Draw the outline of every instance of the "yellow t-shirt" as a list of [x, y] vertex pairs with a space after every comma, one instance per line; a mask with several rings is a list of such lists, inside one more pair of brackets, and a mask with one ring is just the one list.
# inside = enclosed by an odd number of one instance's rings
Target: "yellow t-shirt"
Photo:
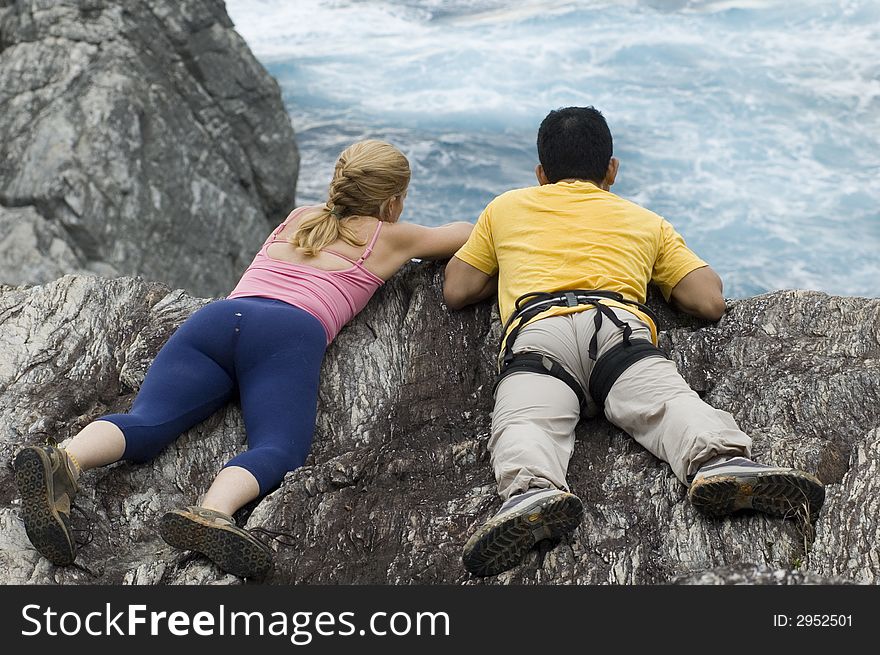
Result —
[[[667, 301], [676, 284], [691, 271], [708, 265], [691, 251], [669, 222], [650, 211], [587, 182], [576, 181], [551, 184], [509, 191], [494, 199], [481, 214], [468, 240], [455, 256], [488, 275], [499, 274], [498, 295], [501, 319], [504, 324], [513, 312], [516, 299], [529, 292], [586, 289], [617, 291], [630, 300], [645, 302], [648, 281], [656, 282]], [[650, 326], [655, 344], [657, 329], [649, 317], [634, 306], [603, 299], [603, 304], [622, 308], [639, 316]], [[551, 308], [537, 318], [542, 318], [585, 310], [588, 306]]]

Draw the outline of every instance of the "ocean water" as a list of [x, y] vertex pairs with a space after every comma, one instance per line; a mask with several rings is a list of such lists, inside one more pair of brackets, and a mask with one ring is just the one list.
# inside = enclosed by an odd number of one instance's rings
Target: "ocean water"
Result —
[[476, 218], [489, 199], [508, 189], [534, 184], [536, 128], [549, 110], [567, 105], [593, 105], [605, 113], [622, 167], [613, 191], [666, 217], [723, 278], [727, 297], [742, 297], [781, 288], [810, 288], [843, 295], [880, 296], [880, 0], [635, 0], [620, 2], [502, 2], [495, 0], [295, 0], [227, 0], [228, 13], [254, 52], [280, 84], [296, 131], [302, 157], [297, 204], [323, 201], [336, 157], [349, 143], [364, 138], [382, 138], [399, 146], [412, 162], [413, 178], [404, 219], [429, 225]]

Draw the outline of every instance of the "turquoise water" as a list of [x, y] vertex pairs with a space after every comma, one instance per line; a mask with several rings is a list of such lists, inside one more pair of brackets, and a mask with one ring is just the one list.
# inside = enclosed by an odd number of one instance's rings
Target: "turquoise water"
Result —
[[414, 175], [404, 219], [431, 225], [457, 219], [474, 220], [490, 198], [510, 188], [534, 184], [535, 130], [549, 109], [570, 105], [593, 105], [603, 111], [612, 129], [621, 169], [614, 191], [665, 216], [724, 278], [726, 296], [740, 297], [780, 288], [811, 288], [844, 295], [879, 296], [880, 271], [880, 1], [856, 0], [839, 2], [751, 0], [734, 1], [526, 2], [411, 0], [406, 2], [346, 1], [227, 0], [229, 13], [249, 45], [280, 83], [302, 154], [297, 203], [323, 200], [336, 155], [348, 144], [362, 138], [383, 138], [399, 146], [411, 160]]

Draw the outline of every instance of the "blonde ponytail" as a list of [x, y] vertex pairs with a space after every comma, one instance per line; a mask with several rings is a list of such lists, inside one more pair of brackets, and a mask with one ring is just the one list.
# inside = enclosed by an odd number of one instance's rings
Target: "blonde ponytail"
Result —
[[367, 244], [352, 228], [339, 219], [329, 206], [325, 205], [320, 211], [303, 217], [298, 221], [297, 230], [288, 238], [291, 244], [303, 250], [309, 256], [315, 256], [323, 249], [340, 238], [353, 246], [361, 246]]
[[353, 246], [362, 246], [367, 244], [348, 223], [348, 219], [357, 216], [372, 216], [384, 221], [388, 202], [394, 197], [404, 193], [410, 181], [410, 168], [406, 157], [390, 144], [375, 140], [368, 140], [353, 144], [342, 153], [337, 162], [328, 192], [328, 201], [318, 212], [300, 219], [297, 229], [289, 240], [291, 244], [304, 250], [307, 255], [314, 256], [324, 248], [339, 239]]

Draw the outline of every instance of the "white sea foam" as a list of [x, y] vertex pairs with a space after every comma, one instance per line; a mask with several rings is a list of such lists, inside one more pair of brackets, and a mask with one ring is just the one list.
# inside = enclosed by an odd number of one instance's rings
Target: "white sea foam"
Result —
[[335, 156], [348, 142], [365, 137], [385, 138], [401, 146], [412, 161], [414, 175], [407, 214], [411, 220], [432, 224], [451, 219], [473, 218], [496, 193], [532, 182], [535, 128], [549, 109], [570, 104], [592, 104], [603, 110], [615, 135], [615, 149], [623, 164], [616, 191], [668, 217], [725, 279], [728, 295], [745, 295], [777, 288], [809, 287], [836, 293], [878, 296], [880, 273], [880, 4], [875, 0], [803, 0], [631, 0], [624, 2], [503, 2], [499, 0], [317, 0], [309, 2], [274, 0], [227, 0], [228, 9], [239, 30], [281, 85], [296, 127], [303, 160], [297, 196], [304, 202], [323, 196]]

